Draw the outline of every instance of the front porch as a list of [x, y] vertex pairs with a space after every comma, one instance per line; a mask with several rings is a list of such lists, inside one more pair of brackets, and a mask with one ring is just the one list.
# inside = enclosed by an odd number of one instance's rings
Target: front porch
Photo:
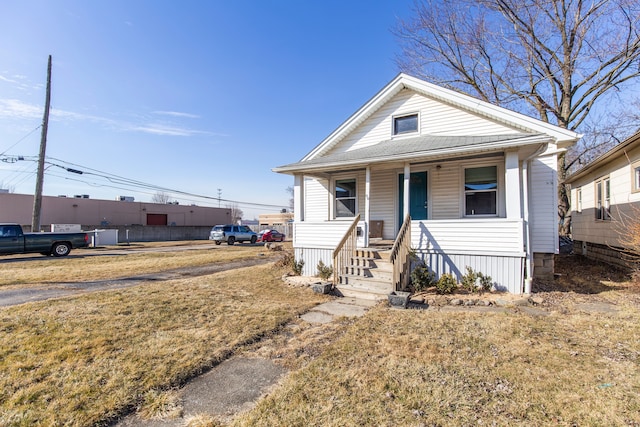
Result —
[[[405, 262], [410, 250], [421, 260], [439, 277], [446, 272], [460, 278], [468, 266], [491, 277], [495, 289], [517, 294], [530, 292], [524, 286], [528, 258], [524, 248], [524, 221], [520, 219], [494, 218], [447, 220], [411, 220], [403, 225], [392, 245], [390, 240], [363, 239], [368, 227], [358, 216], [353, 222], [338, 221], [304, 222], [294, 224], [294, 247], [296, 259], [304, 261], [303, 275], [316, 276], [318, 261], [334, 266], [334, 282], [337, 287], [347, 290], [370, 287], [373, 295], [385, 296], [394, 291], [404, 289], [408, 284], [409, 265]], [[383, 246], [375, 245], [384, 242]]]

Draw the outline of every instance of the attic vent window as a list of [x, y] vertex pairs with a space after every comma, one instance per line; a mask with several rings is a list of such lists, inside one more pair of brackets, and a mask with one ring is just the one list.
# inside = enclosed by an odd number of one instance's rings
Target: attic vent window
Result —
[[393, 118], [393, 135], [400, 135], [418, 132], [418, 114], [407, 115]]

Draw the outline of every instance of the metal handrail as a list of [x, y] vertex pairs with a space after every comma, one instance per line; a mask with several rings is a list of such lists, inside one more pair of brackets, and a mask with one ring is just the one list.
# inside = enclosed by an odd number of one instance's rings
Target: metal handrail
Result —
[[358, 214], [349, 228], [337, 246], [333, 253], [333, 283], [335, 287], [338, 283], [340, 272], [345, 272], [347, 262], [355, 253], [357, 241], [357, 225], [360, 220], [360, 214]]
[[403, 290], [408, 287], [409, 271], [411, 259], [410, 254], [411, 249], [410, 245], [411, 241], [411, 218], [409, 214], [405, 218], [403, 223], [395, 240], [390, 256], [390, 260], [393, 266], [393, 286], [395, 291]]

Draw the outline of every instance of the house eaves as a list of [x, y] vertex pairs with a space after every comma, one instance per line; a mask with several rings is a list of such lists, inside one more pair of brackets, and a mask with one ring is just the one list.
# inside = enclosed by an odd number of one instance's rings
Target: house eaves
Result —
[[581, 178], [610, 161], [625, 154], [627, 149], [634, 145], [640, 143], [640, 132], [636, 133], [600, 156], [592, 162], [575, 172], [566, 179], [565, 183], [569, 184]]
[[400, 72], [396, 77], [352, 115], [300, 161], [310, 160], [327, 152], [385, 104], [389, 100], [403, 89], [408, 89], [480, 116], [506, 124], [527, 133], [542, 133], [552, 136], [559, 147], [563, 148], [577, 141], [582, 136], [577, 133], [486, 102], [450, 89], [444, 88]]
[[335, 170], [375, 164], [404, 161], [426, 160], [432, 158], [440, 158], [453, 157], [472, 153], [495, 152], [513, 148], [550, 143], [555, 141], [550, 136], [542, 134], [513, 134], [509, 135], [477, 136], [423, 136], [398, 140], [386, 140], [374, 145], [355, 150], [318, 157], [312, 159], [274, 168], [273, 172], [288, 173]]

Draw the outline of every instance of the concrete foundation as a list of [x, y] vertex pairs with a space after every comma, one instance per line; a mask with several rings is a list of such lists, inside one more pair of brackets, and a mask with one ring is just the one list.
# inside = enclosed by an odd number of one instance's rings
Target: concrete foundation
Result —
[[548, 253], [534, 253], [533, 255], [534, 261], [533, 276], [540, 279], [547, 280], [554, 278], [554, 254]]
[[590, 259], [604, 262], [621, 267], [626, 268], [632, 267], [629, 262], [628, 262], [623, 258], [621, 253], [622, 249], [594, 243], [574, 240], [573, 245], [573, 253], [580, 254]]

